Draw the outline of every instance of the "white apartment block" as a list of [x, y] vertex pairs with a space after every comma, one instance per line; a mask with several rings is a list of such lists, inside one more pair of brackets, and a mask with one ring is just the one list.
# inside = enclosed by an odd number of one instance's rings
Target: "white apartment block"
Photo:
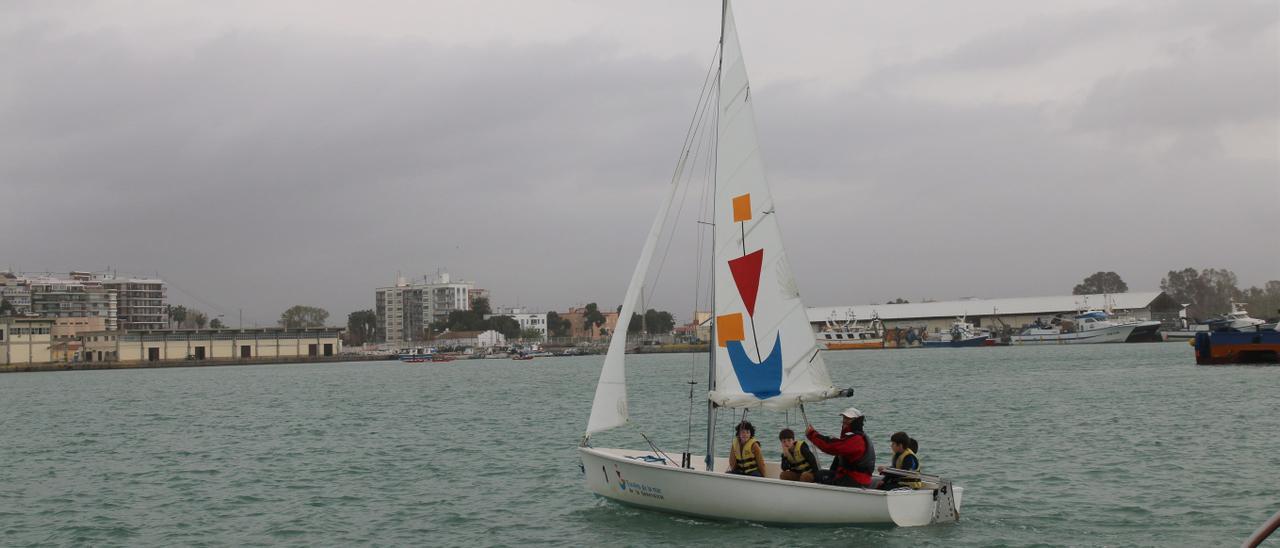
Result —
[[486, 319], [496, 316], [507, 316], [516, 320], [519, 324], [522, 331], [528, 329], [537, 329], [541, 334], [540, 340], [545, 341], [548, 335], [547, 318], [547, 313], [531, 313], [523, 308], [498, 308], [494, 314], [486, 315]]
[[454, 280], [445, 271], [432, 278], [423, 277], [422, 281], [411, 282], [399, 277], [395, 286], [375, 289], [375, 310], [378, 320], [378, 332], [385, 342], [395, 344], [423, 340], [430, 323], [447, 320], [449, 313], [458, 310], [470, 310], [470, 292], [474, 287], [474, 281]]

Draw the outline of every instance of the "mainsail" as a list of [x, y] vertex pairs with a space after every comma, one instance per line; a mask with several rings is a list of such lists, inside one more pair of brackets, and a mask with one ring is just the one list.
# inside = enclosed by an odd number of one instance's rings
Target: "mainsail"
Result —
[[751, 92], [731, 9], [726, 2], [721, 50], [715, 207], [716, 238], [714, 244], [715, 323], [716, 387], [708, 397], [720, 407], [782, 409], [846, 394], [833, 386], [818, 348], [783, 248], [772, 197], [766, 181], [751, 101]]

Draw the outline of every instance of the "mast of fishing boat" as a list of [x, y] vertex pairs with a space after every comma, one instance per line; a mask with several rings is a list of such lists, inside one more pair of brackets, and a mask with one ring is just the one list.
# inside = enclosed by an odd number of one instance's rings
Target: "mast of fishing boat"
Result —
[[[712, 201], [710, 270], [712, 278], [711, 291], [711, 324], [709, 345], [708, 394], [716, 388], [716, 357], [717, 323], [715, 318], [716, 304], [715, 262], [716, 246], [716, 181], [718, 166], [719, 136], [719, 102], [720, 86], [723, 67], [723, 55], [725, 23], [727, 12], [728, 0], [722, 0], [722, 18], [716, 80], [716, 90], [717, 104], [715, 120], [715, 147], [713, 151]], [[705, 463], [706, 471], [714, 471], [714, 437], [716, 420], [716, 406], [709, 396], [707, 402], [707, 435]]]

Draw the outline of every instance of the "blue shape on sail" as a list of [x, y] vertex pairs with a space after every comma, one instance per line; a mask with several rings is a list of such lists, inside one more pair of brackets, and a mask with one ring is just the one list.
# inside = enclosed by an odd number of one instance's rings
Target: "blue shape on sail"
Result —
[[778, 334], [772, 349], [767, 358], [759, 363], [754, 362], [747, 354], [741, 341], [728, 341], [726, 345], [731, 362], [738, 381], [743, 391], [749, 393], [762, 400], [779, 395], [782, 378], [782, 359], [780, 339], [780, 334]]

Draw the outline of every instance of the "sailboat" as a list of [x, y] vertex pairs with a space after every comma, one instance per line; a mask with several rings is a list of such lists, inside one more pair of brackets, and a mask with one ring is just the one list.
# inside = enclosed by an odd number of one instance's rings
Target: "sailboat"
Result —
[[715, 166], [711, 229], [712, 322], [708, 373], [706, 455], [683, 454], [678, 463], [649, 440], [646, 449], [592, 447], [590, 436], [629, 424], [627, 389], [624, 363], [627, 328], [677, 190], [674, 181], [651, 227], [623, 301], [618, 320], [601, 371], [579, 454], [587, 488], [597, 495], [626, 504], [673, 513], [720, 519], [786, 524], [890, 524], [916, 526], [957, 519], [962, 489], [937, 476], [922, 477], [924, 488], [886, 491], [780, 480], [778, 462], [767, 462], [768, 478], [726, 474], [727, 458], [716, 458], [714, 440], [717, 412], [752, 409], [783, 411], [834, 398], [851, 398], [853, 390], [832, 385], [782, 245], [774, 202], [769, 191], [760, 154], [750, 90], [731, 7], [723, 1], [721, 35], [715, 74]]

